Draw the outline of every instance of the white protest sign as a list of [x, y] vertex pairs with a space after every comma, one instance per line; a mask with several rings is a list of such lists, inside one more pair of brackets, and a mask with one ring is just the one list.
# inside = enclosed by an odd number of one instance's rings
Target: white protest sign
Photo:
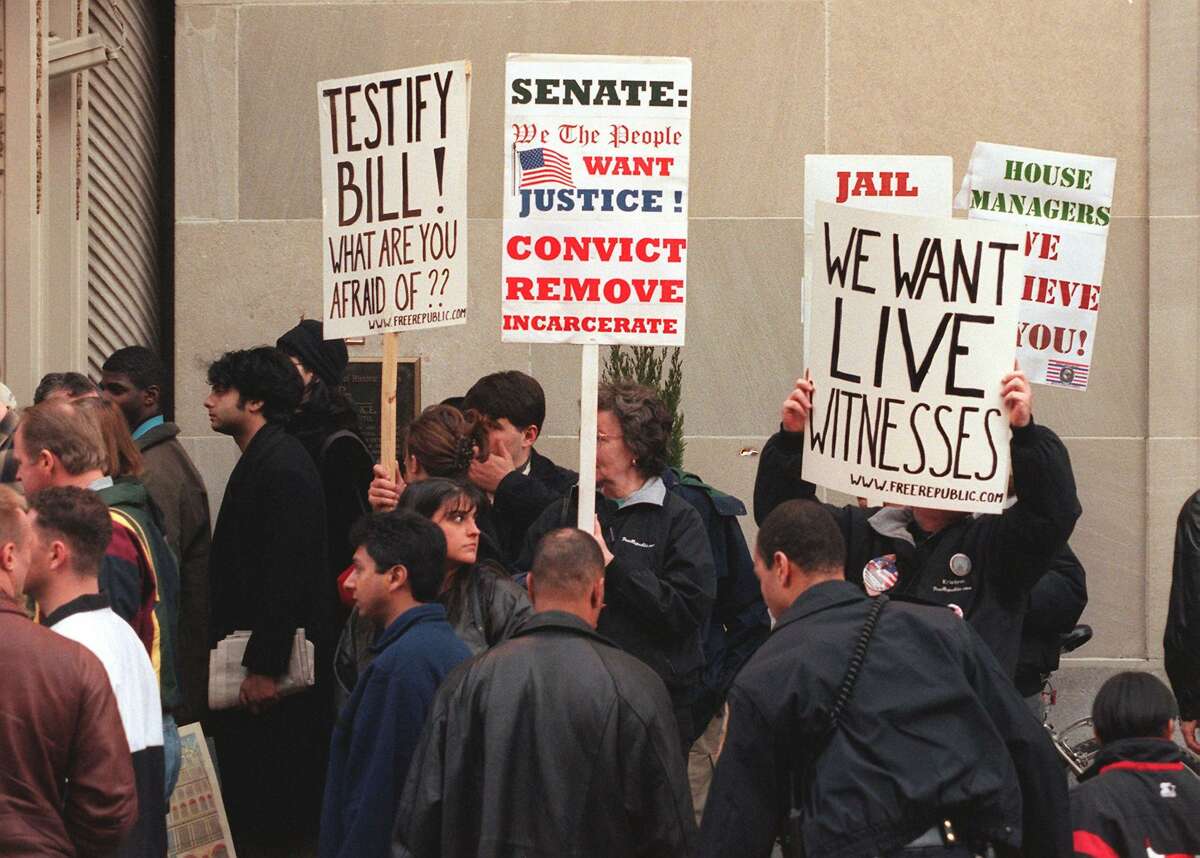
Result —
[[318, 97], [322, 158], [324, 334], [329, 339], [465, 324], [467, 311], [467, 152], [470, 67], [468, 62], [460, 61], [319, 82]]
[[1116, 160], [1108, 158], [980, 142], [976, 145], [955, 206], [969, 211], [969, 219], [1003, 221], [1021, 225], [1026, 231], [1023, 241], [1024, 262], [1021, 311], [1018, 326], [1018, 360], [1033, 382], [1079, 390], [1086, 389], [1091, 368], [1115, 178]]
[[1018, 226], [880, 213], [818, 202], [815, 213], [818, 251], [812, 293], [812, 362], [808, 365], [815, 388], [805, 439], [803, 479], [849, 494], [908, 505], [982, 512], [1002, 510], [1010, 466], [1010, 426], [1000, 398], [1001, 379], [1013, 366], [1023, 231]]
[[681, 346], [685, 340], [687, 221], [691, 86], [691, 61], [679, 58], [537, 55], [511, 55], [507, 61], [502, 276], [502, 341]]
[[949, 218], [952, 214], [953, 180], [953, 159], [947, 156], [880, 155], [834, 155], [805, 155], [804, 276], [802, 284], [802, 323], [804, 327], [804, 355], [807, 366], [810, 321], [809, 290], [817, 251], [813, 238], [815, 234], [815, 208], [817, 201], [845, 204], [868, 210]]

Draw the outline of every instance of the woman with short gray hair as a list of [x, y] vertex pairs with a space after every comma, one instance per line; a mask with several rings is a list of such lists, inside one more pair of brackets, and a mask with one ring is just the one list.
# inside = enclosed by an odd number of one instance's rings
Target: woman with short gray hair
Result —
[[[704, 664], [701, 635], [710, 615], [716, 588], [714, 565], [707, 536], [698, 513], [688, 502], [667, 490], [661, 475], [667, 469], [667, 444], [671, 430], [671, 416], [653, 390], [630, 382], [601, 384], [598, 396], [596, 465], [597, 515], [594, 532], [605, 560], [605, 607], [599, 618], [598, 632], [655, 669], [670, 691], [684, 755], [706, 725], [693, 725], [688, 702], [689, 690], [699, 681]], [[539, 538], [548, 531], [577, 522], [577, 486], [561, 501], [550, 505], [529, 530], [518, 568], [528, 571]]]

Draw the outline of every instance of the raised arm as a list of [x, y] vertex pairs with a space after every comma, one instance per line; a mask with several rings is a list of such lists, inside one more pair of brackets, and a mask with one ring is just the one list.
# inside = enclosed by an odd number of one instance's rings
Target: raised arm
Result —
[[815, 485], [800, 478], [803, 455], [804, 432], [811, 410], [811, 401], [814, 388], [812, 381], [808, 377], [797, 379], [793, 389], [782, 405], [780, 431], [770, 438], [760, 454], [754, 489], [753, 510], [756, 522], [760, 525], [774, 508], [783, 502], [794, 499], [812, 499], [815, 495]]

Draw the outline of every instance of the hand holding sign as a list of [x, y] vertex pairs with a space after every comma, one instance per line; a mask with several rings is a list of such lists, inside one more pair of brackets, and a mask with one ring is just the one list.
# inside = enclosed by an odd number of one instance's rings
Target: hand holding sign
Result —
[[1005, 408], [1009, 414], [1010, 425], [1014, 428], [1022, 428], [1028, 426], [1032, 419], [1032, 388], [1027, 377], [1016, 362], [1013, 371], [1005, 375], [1002, 380], [1001, 395]]
[[791, 432], [803, 432], [807, 424], [809, 415], [811, 411], [811, 403], [814, 386], [810, 378], [806, 376], [797, 380], [793, 391], [784, 402], [781, 413], [781, 424], [784, 431]]
[[602, 529], [598, 516], [594, 517], [592, 534], [600, 549], [605, 567], [606, 569], [615, 557], [609, 549], [603, 536]]
[[378, 512], [385, 512], [396, 509], [400, 496], [408, 486], [399, 473], [399, 464], [395, 462], [393, 474], [389, 475], [387, 469], [378, 464], [374, 465], [374, 471], [375, 477], [369, 486], [368, 501], [372, 510]]

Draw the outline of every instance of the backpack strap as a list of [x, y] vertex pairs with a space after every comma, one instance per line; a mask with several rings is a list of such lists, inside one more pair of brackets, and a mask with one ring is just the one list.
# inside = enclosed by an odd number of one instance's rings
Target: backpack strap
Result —
[[342, 438], [347, 437], [355, 439], [364, 451], [368, 451], [365, 444], [359, 435], [351, 430], [342, 428], [336, 431], [327, 436], [322, 443], [318, 455], [318, 464], [323, 465], [327, 452], [334, 442]]
[[[319, 450], [317, 464], [319, 472], [323, 472], [324, 463], [328, 451], [334, 443], [342, 438], [353, 438], [370, 459], [371, 455], [360, 435], [351, 430], [343, 428], [332, 433], [324, 439]], [[363, 494], [356, 492], [360, 514], [369, 514], [371, 510]]]
[[[828, 715], [828, 719], [822, 735], [817, 742], [801, 772], [794, 771], [789, 775], [790, 799], [783, 846], [784, 855], [788, 858], [802, 858], [804, 854], [802, 835], [802, 825], [811, 779], [815, 774], [816, 763], [839, 728], [842, 714], [849, 702], [866, 657], [868, 646], [876, 628], [881, 612], [889, 600], [885, 594], [875, 597], [867, 618], [862, 627], [848, 663], [847, 668]], [[798, 777], [802, 782], [797, 785]]]
[[157, 570], [154, 557], [149, 540], [144, 530], [134, 517], [117, 507], [109, 506], [110, 519], [116, 524], [122, 525], [132, 534], [139, 553], [144, 559], [150, 574], [153, 587], [155, 607], [151, 609], [149, 618], [152, 626], [152, 639], [149, 654], [156, 676], [161, 680], [161, 653], [162, 633], [157, 614], [157, 606], [161, 599]]

